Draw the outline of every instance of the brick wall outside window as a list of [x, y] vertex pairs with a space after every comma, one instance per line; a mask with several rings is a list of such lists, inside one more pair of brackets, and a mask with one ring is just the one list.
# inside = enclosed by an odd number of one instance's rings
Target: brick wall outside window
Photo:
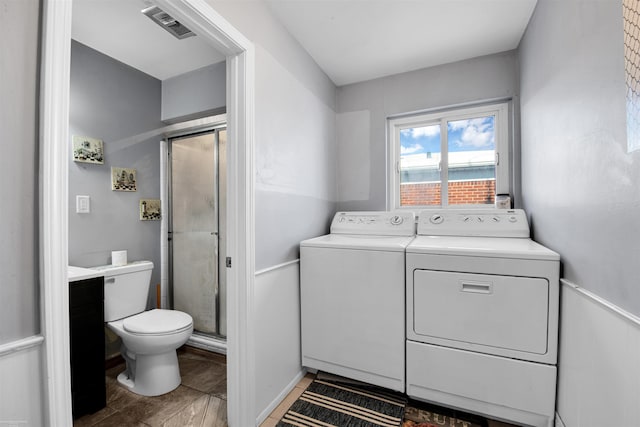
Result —
[[[487, 180], [454, 181], [448, 182], [448, 193], [449, 205], [464, 204], [493, 204], [495, 200], [495, 179], [489, 179]], [[441, 184], [438, 182], [434, 183], [401, 183], [400, 190], [401, 206], [432, 206], [441, 204], [440, 192]]]

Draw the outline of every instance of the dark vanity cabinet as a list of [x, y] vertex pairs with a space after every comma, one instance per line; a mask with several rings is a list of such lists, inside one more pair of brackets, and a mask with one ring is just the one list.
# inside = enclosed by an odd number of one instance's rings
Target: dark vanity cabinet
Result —
[[69, 282], [70, 302], [70, 326], [71, 382], [73, 413], [74, 419], [83, 415], [96, 412], [106, 406], [105, 359], [104, 314], [104, 278], [102, 276]]

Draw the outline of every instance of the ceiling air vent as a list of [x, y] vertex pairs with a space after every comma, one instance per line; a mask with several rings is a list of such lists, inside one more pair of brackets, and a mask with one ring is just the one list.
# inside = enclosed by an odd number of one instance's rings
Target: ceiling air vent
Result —
[[193, 32], [167, 13], [156, 6], [151, 6], [141, 11], [141, 12], [170, 33], [175, 37], [179, 39], [182, 39], [196, 35]]

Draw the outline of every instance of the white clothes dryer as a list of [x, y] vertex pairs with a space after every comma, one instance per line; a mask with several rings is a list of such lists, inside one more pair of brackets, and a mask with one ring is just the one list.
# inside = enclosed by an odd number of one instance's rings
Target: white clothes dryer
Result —
[[523, 210], [458, 210], [424, 211], [419, 214], [418, 236], [406, 249], [407, 347], [407, 394], [411, 397], [516, 423], [535, 426], [553, 426], [555, 406], [559, 295], [559, 255], [531, 240], [526, 216]]
[[404, 392], [405, 386], [405, 249], [415, 235], [415, 214], [408, 212], [338, 212], [331, 223], [331, 234], [303, 241], [300, 245], [302, 362], [304, 366], [395, 390]]

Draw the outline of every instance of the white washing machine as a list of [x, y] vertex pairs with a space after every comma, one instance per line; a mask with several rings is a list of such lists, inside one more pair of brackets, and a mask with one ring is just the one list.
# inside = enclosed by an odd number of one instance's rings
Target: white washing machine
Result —
[[415, 236], [415, 214], [407, 212], [338, 212], [331, 223], [331, 234], [303, 241], [300, 245], [302, 362], [304, 366], [395, 390], [405, 392], [405, 249]]
[[559, 296], [559, 255], [531, 240], [526, 216], [522, 210], [478, 210], [421, 211], [418, 222], [418, 236], [406, 249], [407, 322], [406, 365], [407, 394], [411, 397], [520, 424], [536, 426], [553, 426], [555, 407]]

